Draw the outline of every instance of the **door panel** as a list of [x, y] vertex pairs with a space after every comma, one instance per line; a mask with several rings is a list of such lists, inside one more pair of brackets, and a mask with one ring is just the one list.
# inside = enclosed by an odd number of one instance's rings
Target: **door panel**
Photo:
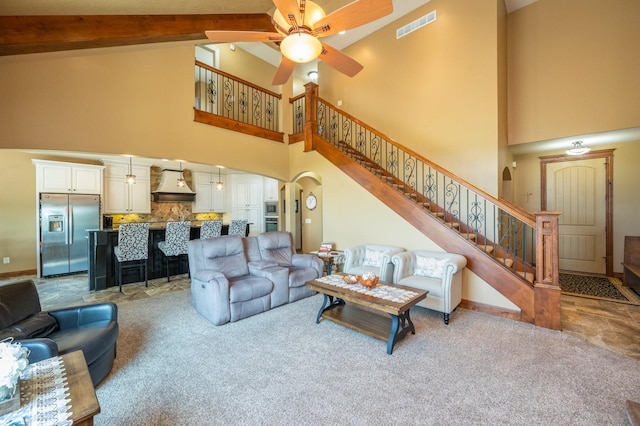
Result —
[[554, 163], [547, 165], [547, 209], [551, 211], [558, 211], [563, 212], [559, 219], [559, 253], [560, 269], [592, 273], [606, 274], [606, 168], [602, 159], [591, 159], [578, 161]]

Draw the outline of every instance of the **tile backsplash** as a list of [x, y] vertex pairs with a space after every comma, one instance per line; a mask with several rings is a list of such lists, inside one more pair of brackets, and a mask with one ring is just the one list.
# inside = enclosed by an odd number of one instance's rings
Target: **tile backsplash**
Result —
[[[192, 213], [192, 202], [156, 202], [151, 200], [151, 214], [112, 214], [114, 226], [121, 223], [142, 222], [147, 222], [151, 223], [183, 220], [188, 221], [223, 220], [223, 213]], [[152, 192], [156, 190], [160, 182], [162, 171], [160, 167], [152, 166], [150, 175]], [[183, 170], [184, 178], [188, 186], [193, 190], [192, 175], [190, 170]]]

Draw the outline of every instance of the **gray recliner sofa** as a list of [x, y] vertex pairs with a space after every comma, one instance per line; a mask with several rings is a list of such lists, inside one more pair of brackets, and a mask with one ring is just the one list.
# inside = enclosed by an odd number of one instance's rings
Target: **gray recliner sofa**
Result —
[[[296, 259], [296, 265], [291, 255], [291, 264], [287, 264], [284, 247], [270, 255], [266, 251], [263, 259], [259, 237], [222, 236], [217, 238], [193, 240], [189, 242], [189, 263], [191, 278], [192, 303], [197, 312], [214, 324], [218, 325], [239, 320], [314, 294], [306, 288], [305, 282], [321, 276], [323, 262], [319, 258], [313, 259], [313, 255], [303, 255], [304, 261], [312, 266], [305, 266]], [[281, 238], [274, 236], [261, 239], [265, 245], [273, 249]]]

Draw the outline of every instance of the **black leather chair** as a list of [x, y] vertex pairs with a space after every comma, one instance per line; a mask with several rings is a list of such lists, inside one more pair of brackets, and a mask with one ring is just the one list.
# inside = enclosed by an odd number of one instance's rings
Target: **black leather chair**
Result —
[[36, 287], [31, 279], [0, 286], [0, 339], [11, 337], [30, 350], [29, 362], [34, 363], [43, 359], [79, 350], [83, 351], [94, 387], [107, 376], [112, 368], [116, 352], [116, 343], [119, 332], [117, 320], [117, 306], [112, 303], [103, 303], [71, 307], [47, 312], [42, 311]]

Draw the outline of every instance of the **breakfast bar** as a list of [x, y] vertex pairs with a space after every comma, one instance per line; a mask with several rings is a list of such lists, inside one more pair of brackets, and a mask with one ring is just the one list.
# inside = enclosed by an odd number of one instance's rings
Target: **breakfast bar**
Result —
[[[115, 270], [115, 258], [113, 248], [118, 245], [118, 230], [116, 226], [109, 229], [102, 229], [88, 230], [89, 258], [88, 272], [89, 290], [100, 290], [117, 285], [117, 278]], [[149, 236], [148, 279], [154, 279], [166, 276], [166, 271], [162, 255], [157, 244], [165, 239], [166, 222], [150, 223]], [[123, 270], [123, 284], [144, 281], [144, 276], [135, 268]], [[191, 222], [190, 239], [198, 239], [200, 235], [200, 222]], [[179, 263], [174, 266], [175, 270], [171, 271], [172, 275], [188, 273], [188, 265]], [[229, 226], [225, 223], [222, 227], [222, 235], [227, 235]], [[246, 225], [246, 235], [249, 234], [250, 223]]]

